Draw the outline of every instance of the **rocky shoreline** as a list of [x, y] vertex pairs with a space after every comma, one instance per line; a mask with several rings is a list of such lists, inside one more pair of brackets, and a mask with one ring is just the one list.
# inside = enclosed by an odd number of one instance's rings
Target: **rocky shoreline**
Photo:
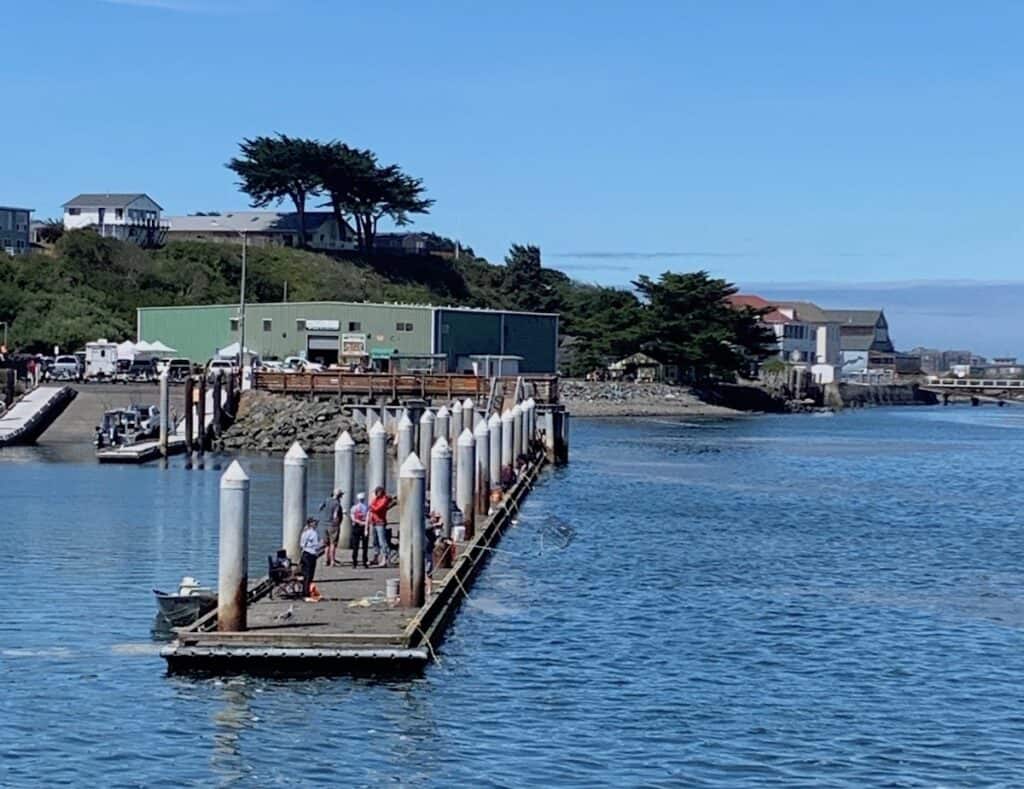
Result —
[[622, 382], [594, 382], [574, 380], [562, 380], [559, 385], [559, 392], [562, 403], [574, 417], [643, 417], [666, 416], [721, 417], [740, 415], [742, 411], [723, 405], [706, 402], [696, 393], [686, 388], [662, 384]]
[[305, 401], [259, 391], [248, 391], [243, 393], [235, 421], [223, 434], [218, 446], [224, 450], [246, 450], [273, 453], [285, 453], [294, 441], [298, 441], [307, 453], [329, 453], [333, 451], [335, 441], [342, 431], [348, 430], [356, 444], [357, 451], [365, 451], [367, 440], [366, 431], [361, 423], [357, 423], [345, 412], [339, 400]]

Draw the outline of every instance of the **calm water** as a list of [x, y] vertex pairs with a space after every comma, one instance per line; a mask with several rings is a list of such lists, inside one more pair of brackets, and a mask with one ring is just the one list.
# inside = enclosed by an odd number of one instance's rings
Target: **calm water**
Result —
[[[171, 586], [184, 571], [214, 582], [218, 470], [98, 467], [86, 456], [45, 448], [0, 453], [0, 533], [11, 556], [0, 586], [0, 781], [1, 785], [377, 785], [922, 786], [1024, 784], [1024, 577], [1021, 570], [1020, 459], [1024, 453], [1024, 409], [880, 409], [831, 417], [769, 417], [688, 425], [665, 421], [573, 424], [573, 465], [547, 475], [473, 592], [436, 664], [417, 680], [217, 681], [168, 678], [148, 634], [154, 608], [149, 588]], [[253, 573], [277, 542], [278, 460], [247, 459], [254, 480]], [[576, 528], [578, 536], [565, 551], [540, 540], [549, 512]], [[315, 495], [327, 493], [329, 467], [316, 465]]]

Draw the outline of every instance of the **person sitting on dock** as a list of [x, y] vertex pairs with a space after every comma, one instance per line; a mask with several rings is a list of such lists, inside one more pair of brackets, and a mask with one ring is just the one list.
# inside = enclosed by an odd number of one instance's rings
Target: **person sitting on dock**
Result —
[[515, 483], [515, 470], [511, 464], [506, 464], [501, 467], [500, 478], [501, 491], [506, 492], [512, 488]]
[[300, 537], [301, 558], [300, 563], [303, 579], [303, 597], [309, 599], [314, 578], [317, 560], [322, 544], [320, 537], [317, 530], [318, 522], [316, 518], [308, 518]]
[[350, 545], [352, 552], [352, 565], [353, 569], [357, 567], [359, 558], [360, 546], [362, 551], [362, 567], [368, 568], [369, 523], [368, 521], [369, 509], [366, 503], [366, 493], [360, 492], [357, 496], [357, 502], [351, 509], [350, 516], [352, 527]]
[[387, 513], [398, 501], [388, 495], [383, 487], [377, 487], [374, 492], [374, 497], [369, 506], [369, 519], [374, 531], [375, 553], [375, 563], [382, 567], [386, 567], [390, 548], [390, 542], [387, 532]]
[[341, 524], [344, 512], [341, 501], [343, 493], [339, 488], [329, 501], [328, 524], [326, 531], [326, 545], [325, 558], [327, 567], [337, 564], [336, 552], [339, 540]]

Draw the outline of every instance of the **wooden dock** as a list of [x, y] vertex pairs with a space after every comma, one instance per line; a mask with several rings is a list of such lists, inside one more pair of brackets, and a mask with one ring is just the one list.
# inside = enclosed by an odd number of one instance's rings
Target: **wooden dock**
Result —
[[542, 450], [532, 456], [515, 486], [492, 509], [471, 540], [458, 544], [458, 554], [449, 569], [435, 568], [432, 591], [421, 608], [391, 607], [384, 596], [388, 580], [400, 577], [398, 568], [351, 569], [351, 550], [338, 550], [345, 561], [341, 566], [326, 568], [321, 557], [315, 581], [324, 599], [315, 603], [271, 597], [271, 583], [266, 577], [249, 586], [248, 629], [240, 632], [218, 632], [216, 610], [190, 627], [178, 630], [175, 641], [161, 651], [170, 673], [306, 675], [368, 674], [393, 675], [420, 671], [431, 660], [443, 640], [446, 628], [505, 529], [510, 525], [523, 499], [548, 461]]

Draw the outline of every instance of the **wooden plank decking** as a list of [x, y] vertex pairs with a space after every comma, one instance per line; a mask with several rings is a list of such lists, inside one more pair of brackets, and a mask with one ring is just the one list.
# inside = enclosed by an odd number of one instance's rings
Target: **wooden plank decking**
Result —
[[544, 454], [539, 452], [516, 484], [477, 529], [474, 539], [458, 545], [458, 554], [451, 568], [434, 570], [433, 592], [420, 609], [391, 607], [384, 598], [388, 578], [398, 578], [398, 568], [351, 568], [349, 550], [340, 553], [346, 561], [342, 565], [328, 568], [320, 559], [315, 580], [324, 599], [315, 603], [269, 597], [269, 582], [265, 577], [251, 586], [247, 631], [226, 633], [216, 631], [216, 611], [188, 628], [178, 630], [176, 641], [162, 651], [170, 672], [308, 674], [366, 673], [388, 674], [422, 670], [442, 641], [446, 627], [490, 554], [489, 548], [498, 541], [546, 462]]

